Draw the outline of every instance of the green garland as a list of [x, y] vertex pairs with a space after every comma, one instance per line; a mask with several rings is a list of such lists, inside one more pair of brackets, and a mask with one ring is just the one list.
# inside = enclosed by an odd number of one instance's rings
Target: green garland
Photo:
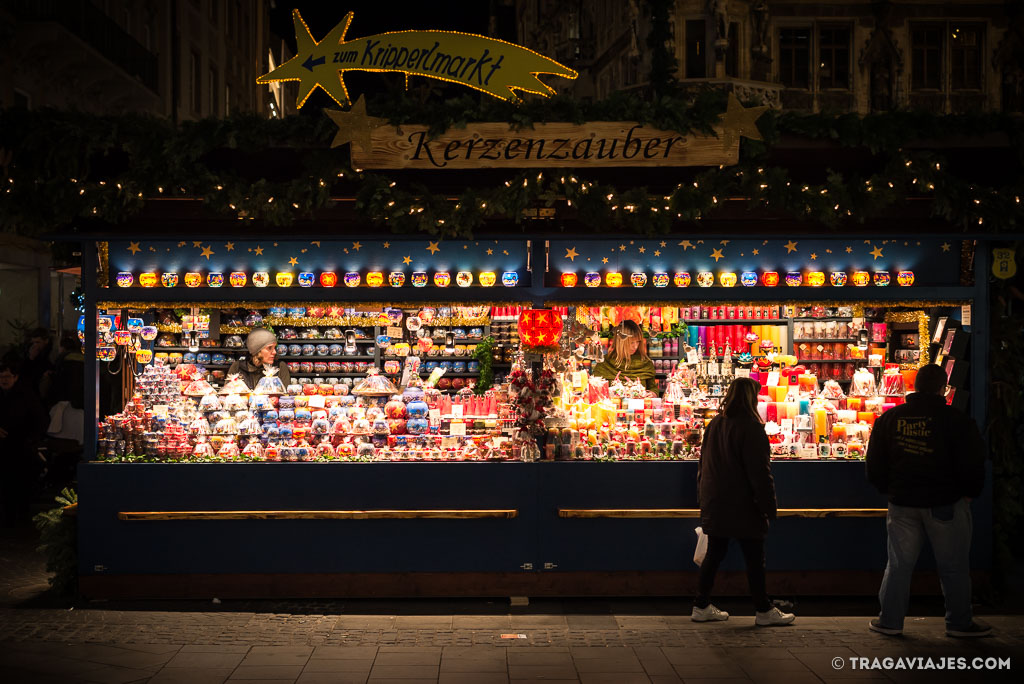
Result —
[[[964, 230], [1015, 231], [1022, 223], [1019, 172], [999, 186], [980, 185], [947, 170], [942, 157], [928, 152], [907, 153], [902, 147], [916, 140], [976, 135], [978, 131], [1006, 133], [1014, 150], [1024, 159], [1024, 121], [1002, 114], [950, 116], [902, 112], [864, 116], [834, 116], [768, 112], [758, 122], [766, 141], [744, 141], [741, 162], [733, 167], [707, 170], [665, 196], [643, 187], [618, 187], [590, 180], [574, 170], [517, 173], [496, 187], [467, 188], [454, 201], [419, 184], [398, 184], [384, 174], [353, 171], [344, 148], [328, 148], [335, 127], [326, 116], [296, 116], [269, 121], [252, 116], [187, 122], [175, 129], [168, 121], [136, 115], [101, 117], [76, 112], [0, 110], [0, 148], [11, 151], [10, 162], [1, 171], [0, 219], [8, 230], [37, 235], [72, 223], [79, 217], [98, 217], [116, 225], [134, 216], [149, 197], [199, 197], [214, 214], [282, 226], [333, 205], [332, 195], [355, 195], [357, 210], [368, 220], [398, 233], [427, 234], [443, 238], [468, 237], [489, 219], [510, 218], [520, 222], [523, 209], [541, 205], [570, 209], [593, 231], [656, 235], [678, 230], [679, 224], [709, 217], [730, 198], [743, 198], [750, 209], [776, 210], [833, 227], [845, 222], [863, 223], [910, 197], [927, 200], [931, 213]], [[425, 108], [413, 98], [390, 95], [375, 99], [371, 110], [395, 123], [426, 122], [435, 133], [478, 120], [506, 120], [516, 128], [542, 121], [633, 120], [684, 133], [709, 134], [724, 107], [724, 93], [709, 90], [688, 98], [668, 94], [652, 102], [619, 94], [592, 105], [563, 97], [532, 100], [518, 107], [490, 98], [461, 98]], [[783, 134], [835, 141], [844, 146], [869, 148], [885, 161], [883, 170], [868, 177], [831, 172], [824, 183], [804, 184], [785, 168], [766, 165], [767, 154]], [[278, 172], [278, 165], [259, 168], [272, 155], [284, 157], [288, 172]]]
[[77, 539], [78, 539], [77, 510], [78, 498], [74, 489], [65, 488], [54, 498], [58, 506], [39, 513], [32, 518], [40, 533], [38, 551], [45, 552], [47, 559], [46, 569], [54, 574], [49, 579], [50, 586], [56, 595], [64, 597], [74, 596], [77, 592], [78, 572]]
[[473, 354], [474, 359], [479, 362], [479, 374], [477, 382], [474, 388], [475, 393], [479, 395], [483, 393], [493, 385], [493, 371], [492, 367], [493, 359], [493, 351], [495, 340], [493, 336], [489, 336], [484, 338], [477, 344]]

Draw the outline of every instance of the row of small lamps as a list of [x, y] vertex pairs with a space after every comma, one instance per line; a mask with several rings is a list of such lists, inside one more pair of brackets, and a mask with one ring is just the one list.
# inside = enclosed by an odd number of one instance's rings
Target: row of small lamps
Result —
[[[250, 283], [256, 287], [268, 287], [271, 282], [270, 273], [263, 271], [253, 272], [251, 278], [244, 272], [233, 272], [227, 275], [217, 272], [208, 273], [205, 278], [198, 272], [185, 272], [183, 280], [186, 287], [222, 287], [226, 283], [233, 287], [245, 287]], [[434, 273], [431, 280], [427, 272], [417, 271], [410, 274], [409, 283], [415, 287], [425, 287], [432, 281], [435, 287], [447, 287], [453, 282], [460, 287], [471, 287], [475, 279], [481, 287], [493, 287], [499, 280], [498, 273], [488, 271], [479, 273], [475, 278], [471, 271], [458, 271], [453, 278], [450, 272], [440, 271]], [[314, 287], [318, 282], [321, 287], [334, 287], [339, 284], [339, 277], [335, 272], [325, 271], [317, 275], [312, 272], [276, 272], [273, 282], [279, 287], [290, 287], [294, 284], [304, 287]], [[403, 287], [406, 283], [406, 273], [401, 271], [394, 271], [387, 274], [379, 271], [366, 273], [365, 285], [374, 288], [387, 284], [393, 287]], [[158, 273], [146, 272], [139, 274], [138, 286], [149, 288], [158, 286], [175, 287], [179, 285], [179, 274], [175, 272]], [[360, 287], [363, 283], [363, 275], [358, 272], [345, 272], [340, 280], [346, 287]], [[518, 286], [519, 274], [515, 271], [505, 271], [500, 275], [500, 283], [508, 288]], [[116, 282], [119, 287], [131, 287], [135, 282], [134, 274], [127, 271], [117, 272]]]
[[[788, 286], [802, 286], [821, 287], [830, 282], [832, 286], [841, 287], [851, 283], [855, 286], [862, 287], [872, 285], [883, 287], [889, 285], [892, 279], [890, 271], [855, 271], [851, 276], [845, 271], [831, 271], [828, 276], [822, 271], [812, 271], [805, 274], [799, 271], [786, 272], [784, 280], [777, 271], [765, 271], [759, 275], [751, 270], [740, 273], [726, 271], [718, 273], [717, 284], [722, 287], [733, 287], [739, 284], [750, 288], [759, 284], [772, 288], [783, 282]], [[717, 283], [714, 273], [705, 271], [697, 273], [694, 280], [689, 272], [676, 272], [671, 276], [666, 272], [654, 273], [650, 280], [655, 287], [666, 287], [673, 283], [676, 287], [689, 287], [692, 279], [700, 287], [712, 287]], [[624, 274], [610, 271], [603, 276], [597, 272], [588, 272], [583, 275], [583, 284], [588, 287], [621, 287], [625, 282]], [[896, 274], [896, 282], [901, 286], [912, 286], [915, 280], [913, 271], [901, 270]], [[632, 272], [628, 283], [635, 287], [646, 287], [649, 281], [646, 272]], [[576, 287], [579, 283], [579, 275], [574, 272], [563, 272], [560, 277], [562, 287]]]

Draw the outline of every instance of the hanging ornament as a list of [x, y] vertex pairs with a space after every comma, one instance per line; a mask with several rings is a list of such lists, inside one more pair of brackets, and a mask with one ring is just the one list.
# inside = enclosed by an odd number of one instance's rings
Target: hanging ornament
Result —
[[518, 322], [518, 330], [521, 343], [524, 347], [533, 351], [550, 350], [557, 346], [562, 333], [563, 326], [561, 316], [555, 311], [548, 309], [526, 309], [520, 315]]

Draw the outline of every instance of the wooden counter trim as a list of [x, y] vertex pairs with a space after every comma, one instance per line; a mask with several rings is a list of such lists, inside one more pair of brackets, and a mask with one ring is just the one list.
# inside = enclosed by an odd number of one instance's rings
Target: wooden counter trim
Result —
[[130, 511], [117, 513], [117, 519], [125, 521], [211, 520], [357, 520], [380, 519], [452, 519], [517, 518], [518, 509], [412, 509], [408, 510], [295, 510], [288, 511], [274, 510], [244, 511], [239, 510], [227, 511], [150, 511], [146, 512]]
[[[685, 518], [698, 519], [700, 515], [700, 509], [558, 509], [558, 516], [564, 518], [615, 518], [638, 519], [665, 518]], [[824, 518], [829, 517], [885, 517], [887, 513], [887, 508], [801, 508], [799, 509], [778, 509], [778, 517]]]

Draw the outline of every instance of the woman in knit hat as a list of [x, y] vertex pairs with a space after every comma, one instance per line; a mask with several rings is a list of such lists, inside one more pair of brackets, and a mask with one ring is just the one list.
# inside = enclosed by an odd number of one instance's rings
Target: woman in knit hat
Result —
[[[277, 338], [272, 332], [263, 328], [254, 328], [249, 334], [246, 340], [248, 355], [244, 356], [232, 363], [228, 371], [228, 375], [238, 374], [250, 389], [254, 389], [256, 385], [263, 376], [266, 368], [275, 366]], [[276, 364], [278, 376], [286, 388], [290, 383], [290, 373], [285, 362], [281, 361]]]

